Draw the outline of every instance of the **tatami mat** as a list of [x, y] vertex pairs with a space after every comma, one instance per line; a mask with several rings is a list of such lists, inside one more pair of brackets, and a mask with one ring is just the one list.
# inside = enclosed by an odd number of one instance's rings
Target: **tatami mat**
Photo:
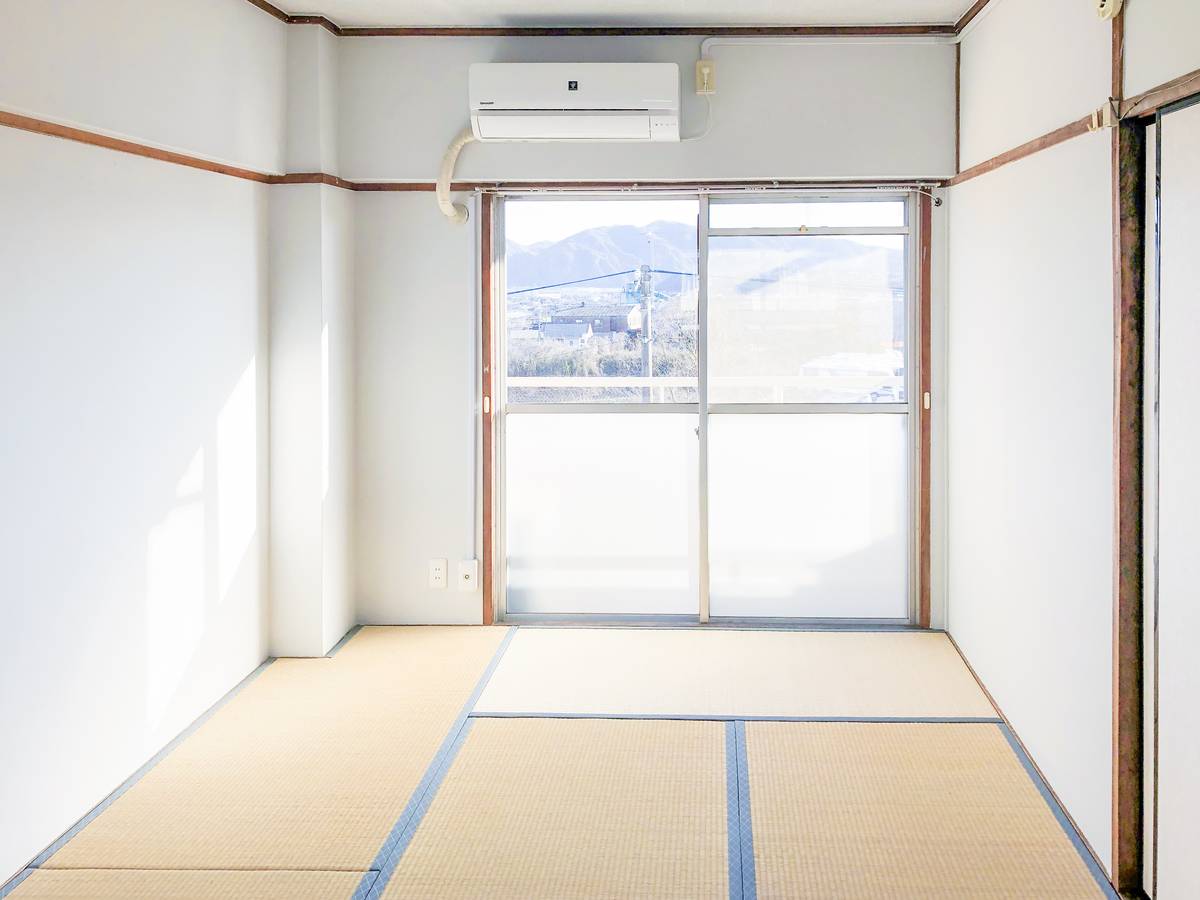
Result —
[[390, 881], [383, 897], [422, 900], [497, 900], [625, 898], [727, 898], [728, 894], [724, 725], [713, 722], [477, 719]]
[[745, 726], [757, 885], [759, 898], [898, 898], [960, 900], [967, 898], [1096, 898], [1105, 896], [997, 726], [986, 725], [751, 722]]
[[350, 898], [362, 876], [357, 873], [343, 872], [221, 871], [108, 870], [104, 869], [42, 869], [33, 873], [9, 896], [17, 900], [149, 900], [311, 900], [327, 900], [331, 898]]
[[994, 717], [996, 713], [945, 635], [931, 632], [820, 632], [521, 628], [476, 706], [477, 711], [506, 712], [829, 717]]
[[361, 629], [333, 658], [277, 660], [45, 863], [47, 868], [367, 870], [507, 632], [506, 628], [425, 627]]

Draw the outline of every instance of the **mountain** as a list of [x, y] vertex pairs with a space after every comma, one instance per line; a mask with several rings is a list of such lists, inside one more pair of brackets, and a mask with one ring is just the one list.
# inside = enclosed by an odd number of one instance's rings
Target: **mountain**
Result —
[[[556, 242], [543, 242], [527, 246], [510, 242], [507, 247], [506, 265], [509, 290], [515, 290], [633, 269], [646, 263], [657, 269], [691, 273], [696, 271], [696, 233], [694, 227], [676, 222], [659, 221], [643, 227], [627, 226], [604, 226], [583, 231]], [[655, 276], [655, 287], [667, 294], [680, 291], [682, 279], [677, 276]], [[619, 287], [628, 279], [615, 278], [595, 285]]]
[[[646, 263], [656, 269], [690, 273], [697, 272], [696, 229], [691, 225], [659, 220], [646, 226], [606, 226], [588, 229], [558, 241], [544, 241], [528, 246], [509, 241], [506, 251], [506, 265], [509, 290], [513, 291], [634, 269]], [[850, 239], [832, 238], [784, 242], [777, 238], [751, 237], [712, 238], [712, 268], [733, 279], [738, 293], [752, 292], [824, 263], [878, 254], [882, 249]], [[884, 250], [890, 284], [898, 288], [903, 285], [903, 254], [897, 250]], [[673, 275], [656, 275], [655, 288], [669, 295], [681, 291], [684, 279]], [[593, 286], [620, 288], [629, 277], [595, 282]]]

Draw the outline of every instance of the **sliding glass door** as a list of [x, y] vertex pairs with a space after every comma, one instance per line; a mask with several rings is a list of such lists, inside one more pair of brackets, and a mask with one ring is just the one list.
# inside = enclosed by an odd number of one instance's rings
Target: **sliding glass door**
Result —
[[507, 615], [695, 616], [698, 608], [698, 441], [697, 198], [640, 199], [508, 199], [503, 206], [505, 292], [502, 430], [505, 587]]
[[707, 233], [707, 390], [709, 610], [713, 617], [754, 618], [904, 619], [908, 617], [909, 490], [907, 355], [908, 203], [904, 200], [772, 200], [752, 202], [735, 198], [710, 200]]
[[907, 621], [910, 615], [911, 449], [909, 367], [910, 199], [902, 194], [779, 198], [732, 193], [628, 199], [508, 197], [503, 203], [500, 430], [502, 602], [506, 616]]

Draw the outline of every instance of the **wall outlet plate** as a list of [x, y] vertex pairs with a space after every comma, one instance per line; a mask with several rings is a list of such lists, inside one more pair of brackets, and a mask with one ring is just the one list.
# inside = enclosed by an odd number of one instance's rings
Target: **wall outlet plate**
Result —
[[458, 565], [458, 575], [457, 579], [458, 589], [465, 592], [472, 592], [478, 590], [479, 572], [479, 561], [474, 559], [460, 561]]
[[428, 569], [428, 584], [430, 588], [439, 589], [443, 589], [447, 587], [448, 567], [448, 559], [430, 559]]

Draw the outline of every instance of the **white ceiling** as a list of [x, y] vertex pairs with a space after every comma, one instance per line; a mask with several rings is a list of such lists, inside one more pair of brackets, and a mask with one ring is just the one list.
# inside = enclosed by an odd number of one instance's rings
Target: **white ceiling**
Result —
[[685, 26], [943, 24], [955, 22], [971, 4], [971, 0], [588, 0], [379, 0], [287, 0], [277, 4], [292, 14], [321, 14], [343, 27], [366, 26], [516, 27], [537, 26]]

